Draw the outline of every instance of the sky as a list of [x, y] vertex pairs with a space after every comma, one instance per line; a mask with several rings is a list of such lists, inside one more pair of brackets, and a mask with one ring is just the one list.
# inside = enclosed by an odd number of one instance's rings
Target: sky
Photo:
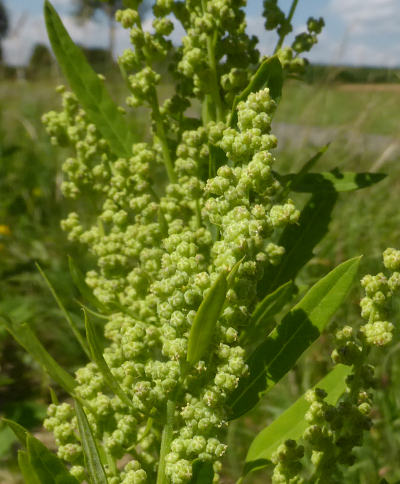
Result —
[[[322, 16], [325, 20], [326, 26], [320, 36], [319, 42], [307, 56], [311, 62], [356, 65], [394, 67], [400, 66], [400, 0], [300, 0], [293, 20], [294, 30], [292, 36], [303, 31], [309, 16], [317, 17]], [[6, 61], [13, 65], [23, 65], [28, 61], [33, 47], [36, 43], [48, 44], [42, 13], [43, 0], [2, 0], [10, 15], [11, 27], [8, 35], [3, 42], [3, 52]], [[88, 46], [107, 46], [107, 30], [105, 20], [101, 15], [80, 26], [71, 14], [72, 0], [53, 0], [52, 2], [61, 15], [64, 23], [75, 42]], [[246, 9], [249, 32], [258, 36], [260, 40], [260, 49], [263, 54], [270, 54], [274, 47], [277, 38], [270, 32], [265, 32], [262, 15], [262, 0], [248, 0]], [[129, 46], [129, 34], [122, 29], [118, 29], [115, 56]], [[279, 0], [280, 7], [287, 12], [290, 7], [291, 0]], [[173, 40], [178, 42], [182, 33], [178, 28], [173, 35]], [[146, 19], [145, 28], [151, 29], [151, 19]], [[290, 42], [291, 36], [286, 39]]]

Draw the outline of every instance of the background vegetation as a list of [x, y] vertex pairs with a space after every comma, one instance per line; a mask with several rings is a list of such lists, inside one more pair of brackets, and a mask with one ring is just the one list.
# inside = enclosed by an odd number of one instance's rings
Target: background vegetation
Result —
[[[383, 171], [389, 176], [371, 188], [342, 196], [335, 210], [330, 235], [318, 248], [316, 256], [301, 277], [304, 285], [309, 285], [342, 261], [363, 253], [362, 273], [379, 270], [381, 252], [388, 246], [400, 247], [400, 150], [398, 106], [400, 102], [399, 70], [321, 66], [309, 67], [304, 80], [289, 80], [272, 129], [280, 141], [276, 154], [277, 163], [288, 172], [293, 171], [325, 144], [331, 142], [329, 149], [320, 162], [320, 168], [362, 171]], [[67, 267], [67, 254], [71, 254], [83, 267], [89, 263], [87, 255], [79, 248], [69, 244], [59, 226], [59, 220], [70, 210], [60, 194], [61, 164], [68, 153], [52, 147], [40, 121], [42, 114], [58, 105], [59, 100], [53, 90], [61, 81], [46, 47], [37, 46], [27, 67], [19, 70], [2, 65], [0, 72], [0, 312], [32, 324], [47, 348], [70, 371], [80, 366], [84, 358], [35, 266], [39, 262], [69, 310], [80, 321], [79, 306], [74, 303], [74, 290]], [[400, 449], [400, 419], [397, 413], [400, 403], [400, 336], [397, 330], [394, 343], [379, 366], [378, 390], [374, 412], [376, 425], [360, 455], [360, 461], [348, 472], [347, 483], [376, 484], [384, 477], [391, 483], [400, 482], [400, 467], [397, 462]], [[0, 414], [13, 419], [36, 432], [44, 440], [49, 438], [39, 426], [49, 400], [47, 377], [4, 330], [0, 329]], [[255, 411], [232, 425], [229, 435], [230, 450], [226, 457], [226, 483], [232, 483], [249, 442], [257, 430], [280, 413], [321, 376], [329, 364], [330, 342], [326, 336], [310, 349], [298, 365]], [[16, 469], [14, 440], [10, 432], [0, 424], [0, 483], [20, 483]], [[125, 92], [107, 51], [87, 50], [88, 57], [98, 71], [107, 73], [114, 95], [123, 102]], [[332, 323], [357, 325], [359, 290], [355, 288], [348, 302]], [[132, 120], [132, 128], [137, 134], [146, 133], [147, 114], [141, 110]], [[247, 483], [266, 482], [255, 474], [248, 478]]]

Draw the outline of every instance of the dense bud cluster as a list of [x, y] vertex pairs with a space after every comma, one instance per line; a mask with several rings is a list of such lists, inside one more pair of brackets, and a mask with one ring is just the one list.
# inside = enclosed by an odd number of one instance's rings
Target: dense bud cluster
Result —
[[[299, 213], [292, 201], [284, 196], [273, 171], [274, 158], [271, 152], [278, 142], [270, 131], [276, 103], [267, 87], [250, 93], [231, 111], [235, 96], [245, 89], [259, 59], [256, 38], [247, 36], [243, 1], [223, 0], [157, 0], [153, 7], [153, 34], [144, 30], [137, 9], [139, 2], [129, 1], [130, 7], [116, 12], [116, 20], [129, 31], [132, 47], [122, 54], [118, 62], [130, 93], [126, 101], [128, 107], [144, 106], [150, 110], [152, 139], [147, 143], [135, 143], [126, 157], [117, 156], [70, 92], [60, 87], [63, 111], [47, 113], [43, 119], [53, 143], [71, 147], [73, 155], [64, 162], [62, 191], [66, 197], [82, 200], [88, 197], [95, 209], [90, 213], [74, 210], [60, 223], [70, 239], [86, 246], [97, 264], [86, 273], [86, 282], [95, 296], [104, 324], [106, 343], [103, 356], [120, 392], [112, 393], [106, 377], [94, 361], [77, 370], [75, 394], [84, 405], [92, 431], [100, 446], [109, 484], [153, 483], [160, 468], [171, 484], [190, 482], [194, 460], [213, 463], [216, 483], [226, 446], [223, 442], [227, 422], [228, 398], [237, 387], [240, 378], [246, 374], [245, 352], [239, 343], [240, 332], [258, 302], [257, 285], [270, 265], [278, 264], [285, 250], [272, 241], [275, 233], [298, 221]], [[238, 268], [230, 284], [208, 353], [192, 366], [187, 361], [189, 334], [199, 306], [221, 274], [227, 274], [234, 267]], [[60, 457], [69, 463], [71, 473], [81, 482], [87, 479], [75, 413], [68, 404], [50, 405], [45, 426], [54, 433]], [[293, 49], [282, 49], [283, 38], [293, 27], [274, 2], [265, 2], [267, 28], [277, 28], [280, 39], [278, 54], [290, 71], [302, 63], [297, 54], [309, 48], [323, 24], [310, 18], [307, 38], [297, 38]], [[275, 476], [295, 476], [304, 450], [290, 440], [277, 452]], [[166, 61], [177, 80], [175, 92], [160, 105], [158, 62]], [[172, 13], [187, 31], [180, 48], [174, 48], [169, 38], [174, 28]], [[159, 162], [164, 163], [170, 182], [156, 187], [152, 175]], [[187, 117], [187, 109], [195, 106], [196, 99], [203, 103], [201, 119]]]
[[[295, 483], [310, 482], [343, 483], [343, 469], [354, 464], [355, 460], [353, 449], [362, 444], [364, 432], [370, 429], [372, 424], [370, 413], [373, 404], [371, 390], [374, 386], [374, 368], [366, 362], [370, 349], [374, 346], [380, 347], [386, 345], [392, 340], [393, 324], [385, 320], [388, 316], [390, 299], [399, 288], [400, 251], [389, 247], [383, 254], [384, 265], [391, 273], [390, 278], [381, 273], [374, 275], [366, 275], [360, 282], [367, 295], [360, 301], [361, 315], [367, 322], [357, 330], [346, 325], [336, 333], [337, 348], [332, 352], [332, 358], [335, 363], [342, 363], [352, 367], [352, 371], [346, 380], [347, 390], [336, 406], [325, 402], [326, 392], [317, 388], [308, 392], [305, 399], [311, 404], [305, 416], [308, 426], [301, 439], [313, 465], [313, 475], [309, 480], [300, 477], [302, 464], [299, 460], [302, 455], [288, 452], [276, 454], [273, 483], [291, 482], [294, 466], [298, 474]], [[291, 442], [289, 448], [296, 449], [302, 448]]]

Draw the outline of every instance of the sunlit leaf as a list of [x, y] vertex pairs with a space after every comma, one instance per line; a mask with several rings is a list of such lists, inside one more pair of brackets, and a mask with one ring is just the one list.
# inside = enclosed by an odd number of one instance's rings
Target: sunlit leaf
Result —
[[[303, 395], [288, 409], [267, 427], [260, 432], [252, 442], [247, 453], [244, 475], [248, 473], [266, 466], [270, 462], [272, 455], [282, 443], [289, 439], [296, 440], [301, 437], [308, 425], [304, 417], [310, 406]], [[327, 392], [326, 402], [330, 404], [335, 405], [340, 397], [344, 392], [346, 388], [345, 380], [351, 371], [351, 367], [339, 364], [313, 387], [322, 389]]]
[[341, 264], [320, 280], [310, 289], [299, 303], [285, 316], [281, 322], [261, 344], [254, 351], [247, 362], [249, 369], [248, 375], [239, 381], [239, 385], [231, 397], [231, 419], [237, 418], [255, 406], [263, 395], [268, 391], [291, 369], [302, 354], [318, 337], [347, 295], [356, 276], [360, 261], [359, 257], [347, 261]]
[[237, 106], [241, 101], [245, 101], [251, 92], [257, 92], [265, 87], [269, 87], [271, 98], [277, 102], [280, 100], [282, 91], [283, 79], [283, 73], [281, 64], [277, 56], [275, 55], [268, 58], [263, 61], [251, 79], [248, 85], [240, 94], [235, 97], [232, 107], [230, 119], [230, 126], [232, 127], [236, 125], [237, 121]]
[[62, 70], [78, 100], [84, 109], [88, 117], [108, 142], [112, 150], [117, 156], [128, 157], [132, 155], [132, 145], [134, 141], [132, 134], [123, 116], [106, 89], [103, 82], [89, 64], [80, 48], [74, 44], [56, 11], [49, 1], [45, 0], [44, 7], [44, 12], [47, 31], [53, 51]]

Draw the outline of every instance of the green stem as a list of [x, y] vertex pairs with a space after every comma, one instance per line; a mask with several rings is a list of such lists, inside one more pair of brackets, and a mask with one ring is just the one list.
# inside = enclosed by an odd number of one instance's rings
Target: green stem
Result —
[[171, 443], [172, 442], [173, 432], [174, 416], [176, 403], [175, 400], [168, 400], [167, 403], [166, 417], [166, 421], [163, 429], [162, 436], [160, 452], [160, 457], [156, 484], [168, 484], [168, 480], [165, 473], [166, 463], [166, 457], [169, 452]]
[[[298, 2], [298, 0], [293, 0], [288, 16], [286, 19], [285, 23], [288, 24], [290, 23], [292, 19], [296, 9]], [[282, 47], [284, 40], [287, 34], [283, 32], [280, 36], [277, 44], [274, 51], [274, 54]]]
[[175, 171], [174, 173], [173, 165], [167, 139], [161, 114], [159, 110], [159, 104], [157, 92], [154, 88], [152, 99], [152, 103], [151, 105], [153, 113], [153, 117], [156, 124], [156, 134], [159, 139], [161, 144], [164, 161], [170, 183], [174, 183], [177, 181]]
[[[217, 70], [217, 65], [215, 55], [215, 46], [217, 39], [218, 32], [215, 30], [212, 35], [207, 35], [207, 45], [208, 63], [210, 70], [211, 92], [211, 96], [213, 101], [215, 105], [216, 113], [216, 121], [218, 122], [223, 120], [223, 109], [222, 100], [220, 95], [218, 79]], [[202, 7], [204, 14], [206, 11], [206, 0], [202, 0]]]

